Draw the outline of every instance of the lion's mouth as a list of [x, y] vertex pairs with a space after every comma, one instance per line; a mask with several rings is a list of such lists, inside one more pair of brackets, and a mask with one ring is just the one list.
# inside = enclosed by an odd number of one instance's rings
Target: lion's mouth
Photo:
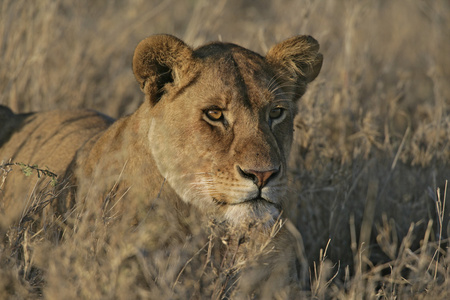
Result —
[[254, 197], [256, 198], [246, 199], [246, 200], [234, 203], [230, 203], [213, 198], [213, 201], [217, 204], [221, 206], [230, 205], [230, 206], [243, 205], [260, 205], [262, 204], [274, 206], [278, 211], [281, 211], [281, 205], [277, 203], [275, 203], [271, 201], [261, 197]]

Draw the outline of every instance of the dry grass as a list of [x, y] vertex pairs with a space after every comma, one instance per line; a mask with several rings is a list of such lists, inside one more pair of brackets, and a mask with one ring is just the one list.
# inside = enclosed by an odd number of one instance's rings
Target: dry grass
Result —
[[[252, 2], [243, 0], [197, 1], [130, 1], [4, 0], [0, 4], [0, 103], [20, 112], [77, 107], [92, 108], [116, 117], [133, 111], [143, 98], [131, 72], [131, 58], [138, 41], [153, 33], [172, 33], [195, 45], [218, 39], [234, 42], [263, 53], [275, 43], [296, 34], [312, 34], [320, 43], [325, 60], [322, 71], [300, 103], [291, 162], [291, 202], [289, 227], [297, 238], [298, 257], [301, 264], [299, 297], [349, 299], [373, 298], [384, 299], [448, 299], [450, 281], [448, 239], [450, 233], [446, 181], [450, 176], [450, 26], [450, 6], [447, 1], [293, 1], [289, 0]], [[234, 285], [236, 262], [217, 257], [217, 248], [224, 247], [216, 234], [200, 228], [191, 240], [171, 242], [170, 251], [159, 250], [166, 234], [157, 224], [164, 221], [162, 216], [132, 232], [123, 224], [106, 225], [92, 220], [92, 215], [74, 212], [75, 230], [66, 230], [61, 220], [45, 220], [45, 228], [34, 230], [33, 209], [12, 215], [22, 215], [20, 223], [3, 215], [0, 221], [0, 299], [41, 297], [50, 299], [89, 298], [206, 298], [228, 294], [222, 290]], [[273, 291], [278, 299], [286, 298], [287, 291]], [[0, 176], [6, 176], [9, 168], [4, 167]], [[53, 235], [62, 234], [61, 240]]]

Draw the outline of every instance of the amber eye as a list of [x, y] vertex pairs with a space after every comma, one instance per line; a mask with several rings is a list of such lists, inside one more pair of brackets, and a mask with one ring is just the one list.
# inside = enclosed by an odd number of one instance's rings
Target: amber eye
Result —
[[270, 111], [269, 116], [272, 119], [276, 119], [281, 117], [283, 112], [283, 109], [281, 108], [275, 108]]
[[223, 112], [221, 110], [217, 109], [210, 109], [205, 112], [207, 117], [211, 120], [214, 121], [219, 121], [223, 116]]

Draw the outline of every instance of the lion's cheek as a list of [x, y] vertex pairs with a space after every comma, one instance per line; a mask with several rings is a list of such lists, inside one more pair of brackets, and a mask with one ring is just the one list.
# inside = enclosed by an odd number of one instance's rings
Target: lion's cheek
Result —
[[167, 179], [169, 178], [171, 173], [173, 173], [177, 165], [175, 151], [176, 153], [176, 148], [170, 147], [169, 138], [164, 132], [166, 131], [165, 126], [161, 125], [156, 119], [152, 119], [150, 127], [148, 134], [148, 138], [150, 150], [150, 152], [158, 170], [163, 177]]
[[[192, 153], [203, 153], [202, 149], [192, 149], [194, 141], [178, 130], [178, 134], [172, 132], [172, 128], [159, 123], [159, 125], [156, 120], [152, 120], [148, 136], [150, 152], [157, 168], [159, 172], [170, 186], [183, 201], [199, 206], [208, 206], [213, 204], [208, 194], [199, 189], [198, 181], [198, 177], [211, 168], [209, 153], [204, 154], [200, 157], [197, 155], [192, 155]], [[189, 150], [187, 144], [191, 144]]]

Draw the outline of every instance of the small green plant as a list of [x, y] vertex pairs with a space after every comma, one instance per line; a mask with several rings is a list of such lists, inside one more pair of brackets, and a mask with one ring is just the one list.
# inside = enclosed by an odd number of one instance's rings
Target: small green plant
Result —
[[57, 174], [56, 174], [52, 172], [46, 167], [45, 169], [39, 168], [39, 166], [35, 164], [36, 165], [31, 165], [19, 162], [8, 162], [3, 164], [2, 164], [0, 168], [3, 170], [5, 170], [4, 173], [9, 173], [8, 167], [15, 166], [19, 166], [21, 169], [24, 175], [28, 177], [32, 175], [34, 170], [35, 171], [36, 171], [38, 178], [42, 178], [42, 176], [45, 176], [51, 178], [51, 186], [55, 186], [57, 182]]

